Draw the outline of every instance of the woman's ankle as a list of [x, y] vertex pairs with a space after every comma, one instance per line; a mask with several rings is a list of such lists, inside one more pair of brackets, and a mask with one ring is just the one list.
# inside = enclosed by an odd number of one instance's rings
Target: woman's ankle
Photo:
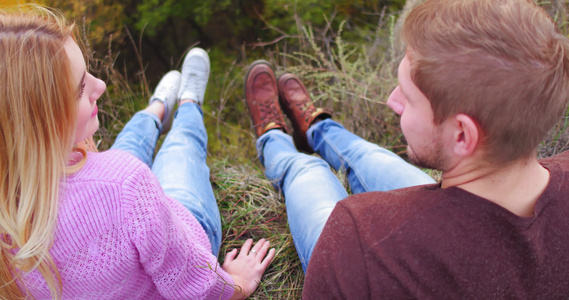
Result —
[[160, 101], [154, 101], [150, 104], [144, 110], [146, 111], [156, 115], [161, 120], [163, 120], [165, 112], [165, 104]]
[[181, 105], [185, 103], [194, 103], [200, 105], [197, 102], [191, 99], [183, 99], [179, 101], [179, 105]]

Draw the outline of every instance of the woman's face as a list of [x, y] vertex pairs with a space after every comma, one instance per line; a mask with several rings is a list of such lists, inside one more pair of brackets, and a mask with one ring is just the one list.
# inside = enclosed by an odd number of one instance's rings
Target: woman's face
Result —
[[78, 111], [75, 132], [74, 145], [93, 135], [99, 127], [99, 121], [97, 115], [98, 108], [96, 102], [105, 90], [106, 86], [104, 82], [87, 72], [86, 68], [86, 64], [80, 49], [73, 39], [70, 36], [64, 44], [64, 48], [71, 62], [72, 76], [73, 83], [77, 86], [77, 91]]

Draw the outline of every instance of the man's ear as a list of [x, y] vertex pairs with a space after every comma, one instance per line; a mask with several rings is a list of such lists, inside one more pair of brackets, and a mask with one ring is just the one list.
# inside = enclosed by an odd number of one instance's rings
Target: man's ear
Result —
[[481, 133], [479, 128], [474, 120], [470, 116], [463, 114], [458, 114], [453, 117], [451, 121], [452, 135], [453, 140], [452, 143], [452, 150], [454, 154], [463, 157], [467, 157], [472, 155], [475, 151], [478, 145], [478, 143], [481, 137]]

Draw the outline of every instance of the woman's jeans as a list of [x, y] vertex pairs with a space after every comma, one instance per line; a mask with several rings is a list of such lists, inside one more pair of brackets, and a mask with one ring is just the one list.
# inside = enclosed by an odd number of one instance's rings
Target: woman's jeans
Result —
[[329, 118], [312, 126], [307, 133], [309, 144], [322, 158], [297, 152], [290, 136], [279, 130], [270, 130], [257, 139], [257, 149], [261, 162], [265, 167], [266, 177], [273, 182], [283, 193], [286, 204], [289, 225], [295, 246], [305, 272], [316, 243], [329, 216], [337, 203], [349, 195], [330, 167], [345, 172], [353, 194], [371, 191], [386, 191], [410, 186], [433, 183], [433, 179], [421, 170], [411, 165], [395, 154], [375, 144], [368, 142], [348, 131], [338, 123]]
[[209, 169], [206, 163], [207, 145], [207, 134], [203, 120], [203, 113], [196, 103], [185, 103], [179, 107], [175, 113], [172, 126], [154, 160], [152, 160], [161, 127], [161, 122], [156, 115], [143, 111], [136, 113], [117, 137], [115, 142], [111, 149], [119, 149], [130, 153], [149, 166], [157, 177], [165, 193], [183, 204], [196, 218], [204, 229], [210, 241], [213, 253], [216, 257], [220, 248], [222, 231], [219, 211], [209, 179]]

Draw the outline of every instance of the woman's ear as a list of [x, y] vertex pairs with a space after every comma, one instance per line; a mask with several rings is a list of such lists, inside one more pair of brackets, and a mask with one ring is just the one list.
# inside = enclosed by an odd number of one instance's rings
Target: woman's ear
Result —
[[452, 150], [455, 155], [462, 157], [468, 157], [472, 155], [477, 148], [482, 133], [474, 120], [469, 116], [465, 114], [456, 114], [452, 119], [450, 123], [452, 131]]

